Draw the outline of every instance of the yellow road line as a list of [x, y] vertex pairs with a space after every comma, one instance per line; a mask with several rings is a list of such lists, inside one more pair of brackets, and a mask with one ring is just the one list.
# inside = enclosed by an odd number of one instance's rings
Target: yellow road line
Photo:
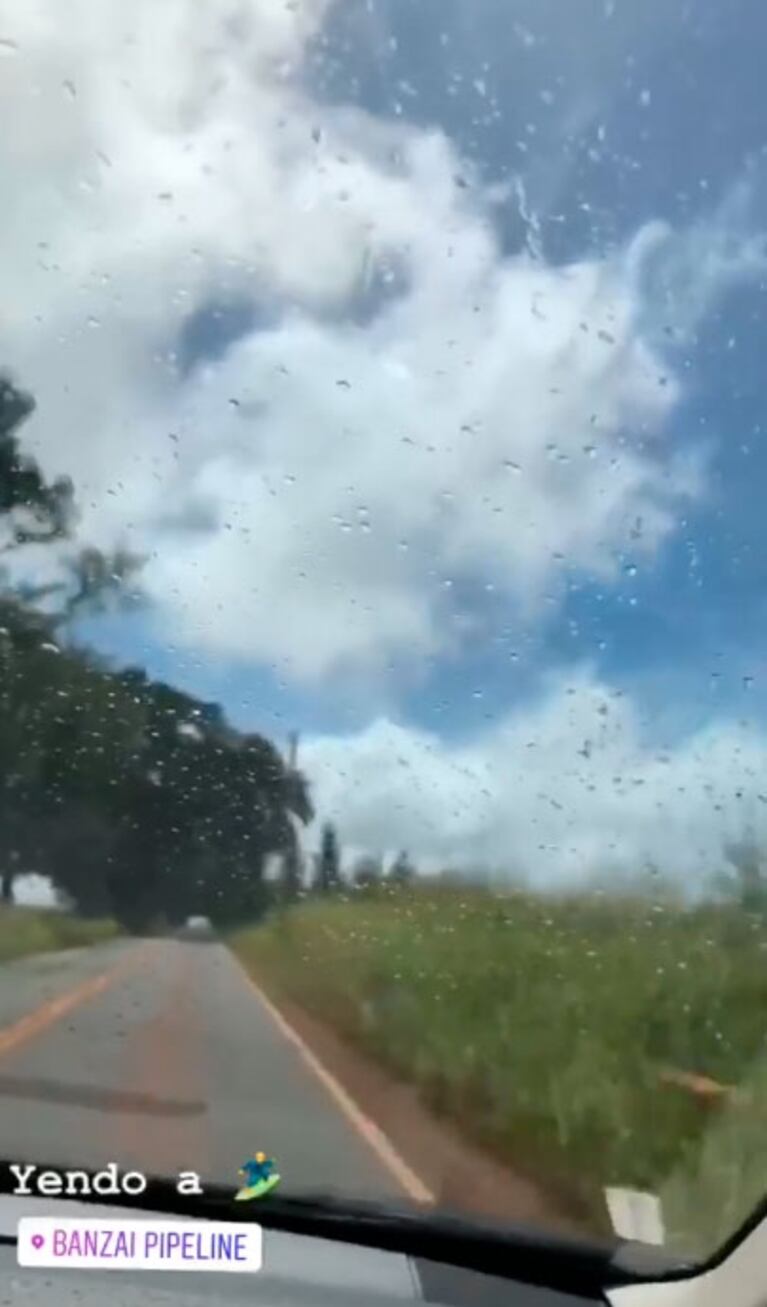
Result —
[[95, 998], [116, 982], [119, 978], [138, 964], [138, 959], [134, 953], [129, 961], [122, 959], [116, 966], [45, 1002], [10, 1025], [0, 1029], [0, 1056], [14, 1051], [39, 1035], [81, 1005]]
[[322, 1084], [338, 1108], [358, 1134], [372, 1150], [411, 1200], [424, 1204], [432, 1204], [436, 1201], [434, 1193], [405, 1161], [378, 1125], [366, 1115], [337, 1079], [325, 1066], [248, 973], [244, 973], [256, 996], [280, 1032], [297, 1051], [304, 1062]]

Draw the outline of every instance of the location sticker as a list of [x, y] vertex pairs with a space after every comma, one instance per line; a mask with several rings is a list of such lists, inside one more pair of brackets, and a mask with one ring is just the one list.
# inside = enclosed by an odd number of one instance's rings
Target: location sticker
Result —
[[26, 1267], [132, 1270], [186, 1270], [224, 1272], [257, 1272], [262, 1267], [262, 1228], [256, 1224], [233, 1222], [142, 1220], [107, 1220], [51, 1217], [24, 1217], [18, 1221], [17, 1248], [18, 1265]]

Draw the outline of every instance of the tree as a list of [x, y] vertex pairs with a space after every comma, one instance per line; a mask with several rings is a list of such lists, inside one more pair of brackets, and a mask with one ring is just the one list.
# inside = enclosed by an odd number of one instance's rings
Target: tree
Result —
[[746, 913], [767, 913], [767, 871], [761, 851], [753, 838], [747, 838], [740, 841], [728, 844], [725, 849], [725, 854], [734, 870], [734, 878], [729, 878], [737, 902]]
[[[302, 871], [295, 821], [308, 820], [312, 809], [305, 780], [289, 770], [272, 743], [254, 734], [242, 736], [228, 725], [218, 705], [201, 703], [167, 685], [146, 681], [142, 691], [147, 707], [143, 742], [138, 752], [132, 786], [126, 791], [127, 811], [123, 814], [118, 863], [124, 869], [114, 886], [123, 899], [122, 911], [135, 910], [136, 868], [140, 865], [142, 878], [151, 869], [141, 915], [145, 916], [149, 904], [170, 921], [200, 911], [219, 923], [251, 919], [261, 914], [270, 900], [263, 881], [266, 856], [277, 852], [283, 859], [283, 896], [290, 901], [301, 889]], [[137, 673], [130, 673], [133, 686], [137, 685]]]
[[352, 878], [354, 886], [360, 890], [369, 890], [381, 884], [383, 877], [383, 871], [380, 859], [369, 855], [364, 855], [355, 862]]
[[394, 885], [403, 887], [411, 884], [415, 876], [415, 869], [406, 851], [401, 851], [396, 858], [389, 869], [388, 878], [390, 882]]
[[62, 622], [78, 616], [86, 608], [91, 612], [102, 612], [115, 609], [128, 609], [139, 604], [139, 595], [135, 587], [136, 576], [144, 561], [140, 556], [123, 549], [107, 554], [92, 547], [84, 547], [66, 562], [67, 579], [56, 588], [63, 600], [60, 618]]
[[322, 828], [320, 849], [316, 859], [315, 889], [318, 894], [329, 894], [338, 888], [341, 880], [339, 847], [337, 833], [332, 823], [325, 823]]
[[286, 850], [282, 856], [281, 873], [281, 897], [284, 904], [294, 903], [299, 898], [303, 885], [303, 862], [297, 840], [296, 838]]
[[74, 493], [71, 480], [62, 477], [48, 484], [34, 459], [22, 453], [17, 436], [18, 429], [35, 410], [35, 402], [31, 396], [18, 389], [6, 375], [0, 374], [0, 513], [8, 528], [0, 552], [7, 555], [24, 545], [46, 543], [60, 539], [69, 534], [74, 520]]
[[[25, 831], [29, 826], [30, 810], [41, 753], [33, 728], [39, 717], [45, 678], [40, 676], [40, 651], [52, 639], [51, 623], [43, 617], [25, 613], [7, 594], [2, 601], [3, 624], [0, 633], [0, 671], [2, 683], [0, 694], [0, 892], [5, 903], [12, 900], [14, 879], [21, 867]], [[73, 516], [73, 494], [71, 482], [64, 478], [48, 483], [34, 460], [22, 454], [16, 432], [35, 409], [33, 398], [17, 388], [7, 376], [0, 375], [0, 555], [8, 561], [22, 546], [60, 540], [69, 530]], [[0, 578], [7, 585], [9, 569], [5, 565]]]

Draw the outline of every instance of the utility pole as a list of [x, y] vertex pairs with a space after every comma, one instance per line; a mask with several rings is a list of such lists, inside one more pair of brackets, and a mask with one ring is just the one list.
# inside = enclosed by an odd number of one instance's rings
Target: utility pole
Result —
[[[299, 895], [303, 886], [303, 861], [294, 820], [290, 815], [288, 819], [292, 829], [290, 842], [283, 855], [282, 862], [282, 895], [284, 904], [294, 901]], [[288, 736], [287, 768], [290, 776], [295, 776], [297, 769], [299, 734], [295, 729]]]

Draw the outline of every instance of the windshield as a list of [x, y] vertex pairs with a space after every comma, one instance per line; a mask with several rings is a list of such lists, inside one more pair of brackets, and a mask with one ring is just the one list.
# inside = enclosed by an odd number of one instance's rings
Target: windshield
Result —
[[753, 3], [581, 0], [69, 0], [0, 0], [2, 310], [0, 320], [0, 1155], [21, 1164], [118, 1167], [284, 1193], [380, 1198], [589, 1235], [618, 1231], [697, 1255], [712, 1251], [762, 1197], [767, 1156], [763, 1126], [767, 940], [767, 742], [763, 581], [765, 182], [762, 7]]

